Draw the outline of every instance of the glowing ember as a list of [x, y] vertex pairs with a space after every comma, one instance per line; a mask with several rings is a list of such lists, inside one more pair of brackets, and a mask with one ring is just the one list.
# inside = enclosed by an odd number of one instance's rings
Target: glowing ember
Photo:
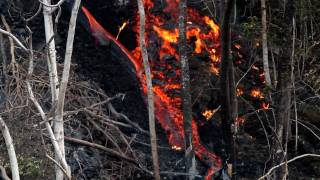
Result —
[[211, 118], [214, 114], [214, 110], [206, 110], [201, 114], [207, 119], [205, 120], [210, 120]]
[[128, 23], [128, 21], [124, 22], [119, 28], [118, 33], [116, 37], [116, 39], [117, 41], [120, 34], [127, 25]]
[[215, 113], [219, 110], [221, 106], [218, 107], [218, 108], [211, 110], [206, 110], [201, 114], [207, 119], [205, 120], [210, 120]]
[[258, 89], [253, 89], [252, 91], [251, 89], [250, 95], [255, 98], [264, 99], [264, 96], [262, 92]]
[[172, 149], [178, 151], [182, 150], [182, 148], [177, 146], [172, 146]]
[[236, 90], [236, 96], [238, 97], [243, 95], [244, 94], [244, 90], [242, 88], [238, 87]]
[[263, 109], [269, 109], [270, 104], [264, 102], [261, 104], [262, 108]]
[[235, 121], [236, 126], [237, 125], [241, 125], [245, 122], [245, 118], [243, 117], [237, 117]]
[[237, 49], [240, 49], [242, 47], [238, 44], [236, 44], [233, 46]]

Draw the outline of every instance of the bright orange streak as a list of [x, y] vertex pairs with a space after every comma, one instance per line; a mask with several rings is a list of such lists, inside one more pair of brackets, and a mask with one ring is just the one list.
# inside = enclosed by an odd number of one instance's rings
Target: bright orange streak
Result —
[[115, 39], [113, 35], [112, 35], [107, 31], [99, 24], [88, 10], [84, 7], [82, 7], [82, 10], [88, 19], [89, 23], [90, 23], [90, 27], [92, 34], [96, 39], [102, 43], [107, 40], [110, 40], [114, 42], [122, 51], [130, 60], [133, 64], [134, 65], [137, 72], [138, 73], [140, 73], [142, 68], [142, 66], [138, 59], [134, 58], [128, 50], [119, 42]]
[[124, 22], [119, 28], [118, 33], [116, 37], [116, 39], [117, 41], [120, 34], [127, 25], [128, 23], [128, 21]]

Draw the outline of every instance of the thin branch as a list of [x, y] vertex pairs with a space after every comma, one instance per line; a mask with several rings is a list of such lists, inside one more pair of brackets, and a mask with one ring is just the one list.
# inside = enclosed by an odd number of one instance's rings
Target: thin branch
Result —
[[19, 44], [19, 48], [20, 46], [24, 51], [29, 52], [29, 50], [23, 45], [19, 39], [15, 37], [12, 33], [8, 33], [10, 32], [4, 30], [0, 28], [0, 33], [1, 33], [12, 38], [16, 43], [18, 46]]
[[[47, 154], [46, 153], [46, 157], [56, 164], [63, 172], [66, 176], [67, 177], [69, 177], [67, 173], [63, 167], [54, 159]], [[71, 180], [70, 178], [69, 180]]]
[[286, 164], [288, 164], [299, 159], [306, 157], [315, 157], [320, 158], [320, 155], [316, 154], [305, 154], [298, 156], [291, 159], [285, 162], [283, 162], [271, 168], [265, 175], [261, 176], [258, 180], [261, 180], [267, 178], [272, 172], [273, 171], [278, 168]]
[[28, 22], [35, 18], [39, 13], [40, 15], [40, 13], [42, 9], [42, 5], [40, 2], [38, 9], [36, 13], [24, 21]]
[[104, 146], [97, 144], [93, 143], [83, 140], [75, 138], [65, 136], [65, 140], [70, 142], [79, 144], [95, 148], [95, 149], [99, 149], [104, 151], [109, 154], [120, 158], [125, 160], [129, 162], [137, 165], [137, 162], [133, 159], [129, 157], [128, 157], [122, 153], [120, 153], [112, 149], [104, 147]]
[[39, 1], [40, 3], [45, 6], [50, 7], [57, 7], [61, 5], [62, 5], [62, 3], [66, 0], [61, 0], [57, 3], [53, 5], [48, 4], [40, 0]]

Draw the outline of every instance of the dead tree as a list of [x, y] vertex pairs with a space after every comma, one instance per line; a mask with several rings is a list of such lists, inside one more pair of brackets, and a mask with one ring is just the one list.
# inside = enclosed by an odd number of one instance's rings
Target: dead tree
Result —
[[147, 89], [147, 93], [149, 121], [149, 126], [151, 143], [152, 155], [154, 170], [154, 176], [156, 180], [160, 180], [159, 164], [158, 159], [157, 144], [157, 140], [155, 127], [154, 96], [153, 92], [152, 79], [150, 65], [148, 59], [148, 54], [146, 46], [145, 37], [145, 14], [143, 2], [142, 0], [136, 0], [138, 1], [138, 5], [140, 20], [140, 40], [139, 38], [140, 47], [142, 55], [144, 67], [146, 77]]
[[[233, 68], [233, 63], [231, 55], [231, 42], [230, 37], [231, 33], [230, 22], [232, 10], [234, 6], [234, 0], [229, 0], [225, 6], [224, 15], [222, 19], [221, 38], [221, 62], [220, 73], [221, 71], [220, 80], [220, 95], [221, 111], [222, 109], [221, 115], [223, 135], [225, 146], [226, 156], [226, 160], [229, 166], [234, 162], [234, 153], [232, 125], [234, 124], [235, 115], [234, 111], [236, 110], [232, 107], [236, 106], [236, 98], [234, 94], [235, 90]], [[229, 173], [232, 172], [232, 165], [228, 169]]]
[[[69, 27], [67, 40], [66, 47], [63, 72], [61, 80], [60, 89], [59, 91], [57, 105], [55, 111], [56, 120], [55, 125], [55, 135], [57, 140], [58, 140], [60, 148], [63, 154], [64, 155], [65, 155], [64, 144], [64, 123], [63, 119], [64, 109], [65, 94], [66, 94], [70, 71], [71, 61], [73, 49], [73, 45], [75, 33], [75, 29], [77, 20], [78, 11], [80, 6], [81, 0], [75, 0], [72, 10], [70, 19], [69, 23]], [[66, 170], [68, 174], [71, 178], [71, 171], [68, 166]]]
[[[59, 82], [58, 78], [56, 58], [56, 52], [54, 34], [54, 30], [52, 17], [53, 9], [51, 6], [51, 0], [44, 0], [43, 3], [45, 4], [43, 7], [44, 24], [45, 28], [45, 34], [47, 46], [47, 60], [49, 75], [52, 99], [52, 107], [51, 111], [55, 112], [55, 108], [58, 101], [59, 88], [58, 87]], [[55, 113], [53, 113], [54, 119], [53, 126], [54, 124], [54, 130], [55, 136], [57, 140], [63, 157], [65, 157], [64, 144], [63, 140], [63, 136], [61, 136], [61, 132], [63, 128], [62, 123], [56, 118]], [[57, 165], [56, 167], [56, 180], [64, 179], [63, 178], [63, 173]], [[56, 155], [56, 159], [57, 163], [59, 160]], [[56, 154], [58, 154], [57, 149], [55, 153]]]
[[[280, 56], [279, 66], [277, 70], [279, 74], [279, 88], [277, 89], [279, 93], [279, 99], [277, 103], [278, 108], [277, 109], [276, 130], [275, 128], [276, 135], [273, 145], [274, 163], [275, 165], [279, 164], [284, 161], [287, 157], [282, 147], [284, 138], [285, 138], [290, 134], [291, 130], [290, 125], [291, 99], [291, 93], [292, 77], [291, 73], [292, 69], [291, 63], [292, 53], [293, 47], [289, 46], [283, 46], [282, 50], [282, 54]], [[291, 44], [292, 40], [292, 36], [287, 34], [292, 34], [292, 30], [293, 28], [292, 24], [295, 12], [295, 0], [288, 0], [286, 4], [285, 11], [282, 23], [280, 27], [284, 30], [280, 33], [282, 33], [284, 38], [283, 39], [283, 44]], [[283, 168], [279, 168], [275, 174], [275, 179], [282, 179], [283, 176], [285, 176], [285, 171]]]
[[261, 12], [262, 16], [261, 20], [262, 24], [261, 35], [262, 33], [262, 40], [263, 58], [263, 66], [264, 70], [265, 80], [267, 86], [270, 87], [272, 86], [271, 82], [269, 66], [268, 57], [267, 33], [267, 21], [266, 4], [265, 0], [261, 0]]
[[[187, 49], [186, 31], [187, 11], [187, 0], [180, 0], [179, 5], [179, 49], [181, 66], [182, 86], [182, 100], [183, 116], [184, 122], [185, 144], [185, 159], [186, 169], [187, 173], [191, 174], [195, 174], [196, 169], [194, 151], [192, 145], [193, 145], [192, 122], [192, 108], [191, 97], [190, 78], [188, 58]], [[189, 179], [194, 179], [194, 177], [190, 175]]]

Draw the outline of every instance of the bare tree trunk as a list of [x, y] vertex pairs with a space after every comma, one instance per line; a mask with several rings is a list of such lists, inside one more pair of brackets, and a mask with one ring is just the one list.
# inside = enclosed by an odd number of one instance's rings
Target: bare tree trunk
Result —
[[[283, 148], [283, 142], [284, 138], [290, 134], [291, 129], [290, 124], [291, 102], [291, 87], [292, 83], [291, 72], [291, 58], [292, 54], [291, 53], [293, 49], [288, 46], [284, 46], [282, 50], [282, 55], [281, 55], [278, 69], [279, 77], [279, 97], [277, 113], [277, 126], [276, 133], [277, 137], [275, 139], [273, 144], [274, 152], [274, 165], [279, 164], [287, 158]], [[283, 44], [291, 44], [293, 36], [286, 34], [292, 34], [292, 26], [292, 20], [294, 16], [295, 10], [295, 6], [294, 4], [295, 0], [288, 0], [286, 5], [283, 23], [281, 26], [284, 30], [283, 36], [287, 37], [283, 39]], [[275, 170], [275, 179], [281, 179], [286, 175], [284, 167]]]
[[[196, 174], [195, 159], [194, 150], [192, 146], [193, 145], [192, 124], [192, 107], [191, 98], [190, 79], [189, 66], [187, 52], [186, 30], [187, 10], [187, 0], [180, 0], [179, 7], [179, 49], [181, 65], [182, 85], [182, 97], [183, 117], [184, 121], [185, 143], [185, 151], [186, 169], [187, 173], [192, 174]], [[194, 179], [194, 176], [190, 176], [189, 179]]]
[[[80, 6], [81, 0], [75, 0], [71, 14], [71, 18], [70, 18], [68, 34], [66, 48], [64, 63], [64, 67], [61, 82], [56, 110], [56, 120], [54, 128], [55, 132], [56, 139], [58, 139], [60, 149], [64, 154], [64, 124], [63, 120], [64, 104], [65, 96], [70, 72], [70, 68], [72, 55], [74, 38], [78, 12]], [[71, 177], [71, 172], [69, 166], [67, 170], [67, 172], [69, 177]]]
[[3, 135], [6, 145], [9, 157], [11, 169], [12, 175], [12, 179], [15, 180], [20, 180], [18, 164], [15, 151], [13, 144], [13, 142], [10, 134], [8, 128], [5, 123], [1, 116], [0, 117], [0, 129]]
[[[53, 121], [54, 126], [54, 130], [55, 136], [60, 148], [63, 157], [65, 157], [65, 154], [63, 138], [60, 133], [61, 131], [61, 123], [57, 122], [59, 121], [56, 117], [56, 112], [55, 111], [58, 100], [58, 96], [59, 92], [58, 86], [59, 82], [58, 77], [56, 59], [56, 52], [54, 36], [54, 30], [52, 16], [52, 8], [47, 6], [43, 6], [44, 23], [45, 29], [45, 34], [47, 46], [47, 60], [49, 73], [49, 77], [51, 89], [52, 101], [52, 107], [53, 115], [54, 123]], [[55, 165], [56, 173], [56, 180], [62, 180], [63, 178], [63, 173], [59, 167]], [[44, 0], [43, 2], [46, 4], [51, 5], [51, 0]], [[55, 158], [57, 162], [61, 162], [60, 161], [57, 156]], [[57, 155], [58, 151], [55, 151], [56, 156]]]
[[148, 103], [149, 125], [150, 135], [152, 154], [153, 163], [154, 171], [154, 176], [156, 180], [160, 180], [159, 164], [158, 159], [157, 144], [157, 140], [155, 126], [154, 104], [154, 97], [152, 83], [152, 79], [150, 65], [148, 59], [148, 54], [146, 46], [145, 37], [145, 13], [143, 4], [142, 0], [137, 0], [140, 18], [140, 49], [141, 49], [144, 66], [146, 78], [147, 88]]
[[221, 59], [220, 91], [221, 97], [220, 97], [222, 113], [221, 114], [223, 133], [223, 137], [225, 145], [226, 155], [226, 161], [228, 164], [228, 170], [230, 177], [232, 170], [232, 164], [234, 160], [233, 131], [232, 133], [231, 127], [234, 122], [235, 115], [234, 111], [233, 106], [236, 101], [234, 96], [235, 90], [233, 73], [231, 72], [233, 67], [231, 53], [231, 42], [230, 38], [231, 34], [230, 22], [232, 10], [234, 6], [234, 0], [229, 0], [226, 5], [224, 12], [224, 16], [222, 21], [221, 36], [221, 52], [222, 50]]
[[267, 24], [266, 20], [267, 16], [266, 9], [266, 4], [265, 0], [261, 0], [261, 4], [262, 20], [262, 29], [261, 31], [262, 35], [262, 39], [263, 57], [263, 65], [265, 77], [265, 81], [267, 86], [270, 87], [272, 86], [271, 82], [269, 66], [268, 57], [268, 53], [267, 36]]
[[[54, 30], [52, 17], [51, 13], [52, 9], [51, 7], [43, 6], [44, 23], [45, 29], [45, 34], [47, 46], [47, 54], [48, 66], [50, 82], [51, 87], [52, 99], [52, 105], [55, 106], [58, 98], [58, 90], [59, 92], [58, 85], [58, 78], [56, 60], [56, 52], [54, 36]], [[43, 2], [47, 4], [51, 5], [51, 0], [44, 0]]]

